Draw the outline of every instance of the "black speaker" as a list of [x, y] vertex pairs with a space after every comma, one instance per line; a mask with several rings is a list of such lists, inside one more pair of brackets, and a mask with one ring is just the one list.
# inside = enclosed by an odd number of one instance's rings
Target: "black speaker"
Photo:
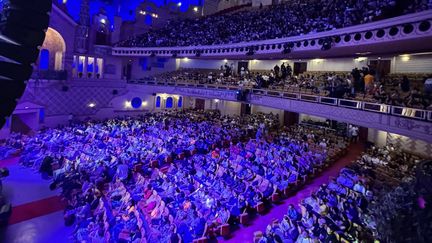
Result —
[[112, 92], [113, 95], [117, 95], [118, 94], [118, 90], [114, 89]]
[[250, 90], [240, 90], [236, 92], [236, 99], [239, 101], [248, 101], [249, 91]]
[[39, 53], [39, 49], [42, 45], [49, 25], [50, 13], [52, 9], [52, 0], [11, 0], [3, 6], [3, 10], [0, 21], [0, 56], [5, 57], [0, 60], [0, 129], [5, 123], [5, 118], [12, 114], [17, 104], [18, 100], [23, 94], [26, 87], [26, 82], [31, 76], [33, 69], [33, 65], [37, 60]]
[[64, 85], [64, 87], [63, 85], [61, 90], [64, 92], [67, 92], [69, 89], [69, 87]]

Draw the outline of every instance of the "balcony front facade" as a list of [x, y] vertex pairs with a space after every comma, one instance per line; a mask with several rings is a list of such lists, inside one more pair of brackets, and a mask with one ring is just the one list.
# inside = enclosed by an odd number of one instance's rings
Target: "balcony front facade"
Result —
[[370, 54], [382, 54], [427, 51], [432, 49], [432, 10], [421, 12], [360, 25], [306, 35], [261, 41], [205, 46], [171, 47], [113, 47], [112, 52], [113, 56], [134, 57], [144, 57], [148, 56], [169, 57], [198, 57], [204, 59], [229, 58], [236, 59], [293, 58], [340, 57], [350, 55], [364, 56]]
[[[398, 134], [432, 143], [432, 111], [387, 105], [354, 100], [341, 99], [317, 96], [317, 95], [295, 92], [271, 90], [267, 90], [249, 89], [245, 100], [239, 100], [239, 94], [246, 90], [241, 90], [236, 86], [211, 85], [186, 83], [161, 83], [150, 81], [143, 81], [139, 83], [128, 84], [128, 90], [139, 96], [146, 96], [150, 93], [168, 94], [212, 100], [218, 100], [244, 103], [298, 113], [321, 117], [329, 119]], [[157, 98], [150, 95], [150, 99]], [[154, 100], [149, 102], [154, 104]]]

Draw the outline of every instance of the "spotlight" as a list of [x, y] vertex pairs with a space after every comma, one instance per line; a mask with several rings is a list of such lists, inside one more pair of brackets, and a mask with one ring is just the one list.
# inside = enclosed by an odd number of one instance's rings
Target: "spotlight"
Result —
[[282, 52], [282, 54], [287, 54], [291, 53], [291, 48], [288, 46], [284, 47], [284, 48]]
[[331, 39], [333, 38], [327, 38], [323, 40], [321, 50], [326, 51], [326, 50], [330, 50], [332, 45], [333, 40]]
[[246, 54], [247, 56], [251, 56], [255, 54], [254, 49], [254, 47], [249, 47], [247, 53]]

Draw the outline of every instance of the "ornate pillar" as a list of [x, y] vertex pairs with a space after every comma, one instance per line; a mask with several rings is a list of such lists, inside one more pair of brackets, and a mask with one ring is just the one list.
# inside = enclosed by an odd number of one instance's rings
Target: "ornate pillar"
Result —
[[77, 27], [75, 41], [75, 51], [81, 54], [86, 54], [88, 51], [88, 45], [89, 45], [88, 41], [89, 37], [90, 21], [89, 0], [81, 0], [80, 15], [79, 24]]

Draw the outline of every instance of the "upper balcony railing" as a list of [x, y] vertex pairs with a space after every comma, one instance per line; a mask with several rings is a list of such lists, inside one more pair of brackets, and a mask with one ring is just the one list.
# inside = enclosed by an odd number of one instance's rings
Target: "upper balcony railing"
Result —
[[202, 56], [211, 57], [245, 55], [246, 53], [261, 54], [281, 54], [282, 52], [309, 51], [321, 50], [324, 44], [330, 40], [332, 48], [343, 47], [357, 45], [366, 45], [378, 43], [412, 39], [415, 38], [432, 37], [432, 10], [420, 12], [383, 20], [334, 30], [298, 36], [277, 39], [217, 45], [178, 47], [113, 47], [112, 54], [116, 56], [151, 56], [174, 57], [195, 57]]
[[[251, 87], [242, 87], [246, 89], [250, 90], [251, 99], [254, 99], [254, 96], [267, 96], [316, 103], [339, 107], [385, 114], [401, 117], [419, 120], [432, 122], [432, 111], [420, 109], [388, 105], [357, 100], [341, 99], [316, 95], [299, 91], [265, 90], [267, 89], [255, 89]], [[143, 80], [128, 81], [133, 84], [140, 84], [162, 86], [164, 86], [194, 88], [231, 91], [236, 92], [242, 89], [241, 87], [237, 86], [212, 84], [188, 83], [166, 82]]]

